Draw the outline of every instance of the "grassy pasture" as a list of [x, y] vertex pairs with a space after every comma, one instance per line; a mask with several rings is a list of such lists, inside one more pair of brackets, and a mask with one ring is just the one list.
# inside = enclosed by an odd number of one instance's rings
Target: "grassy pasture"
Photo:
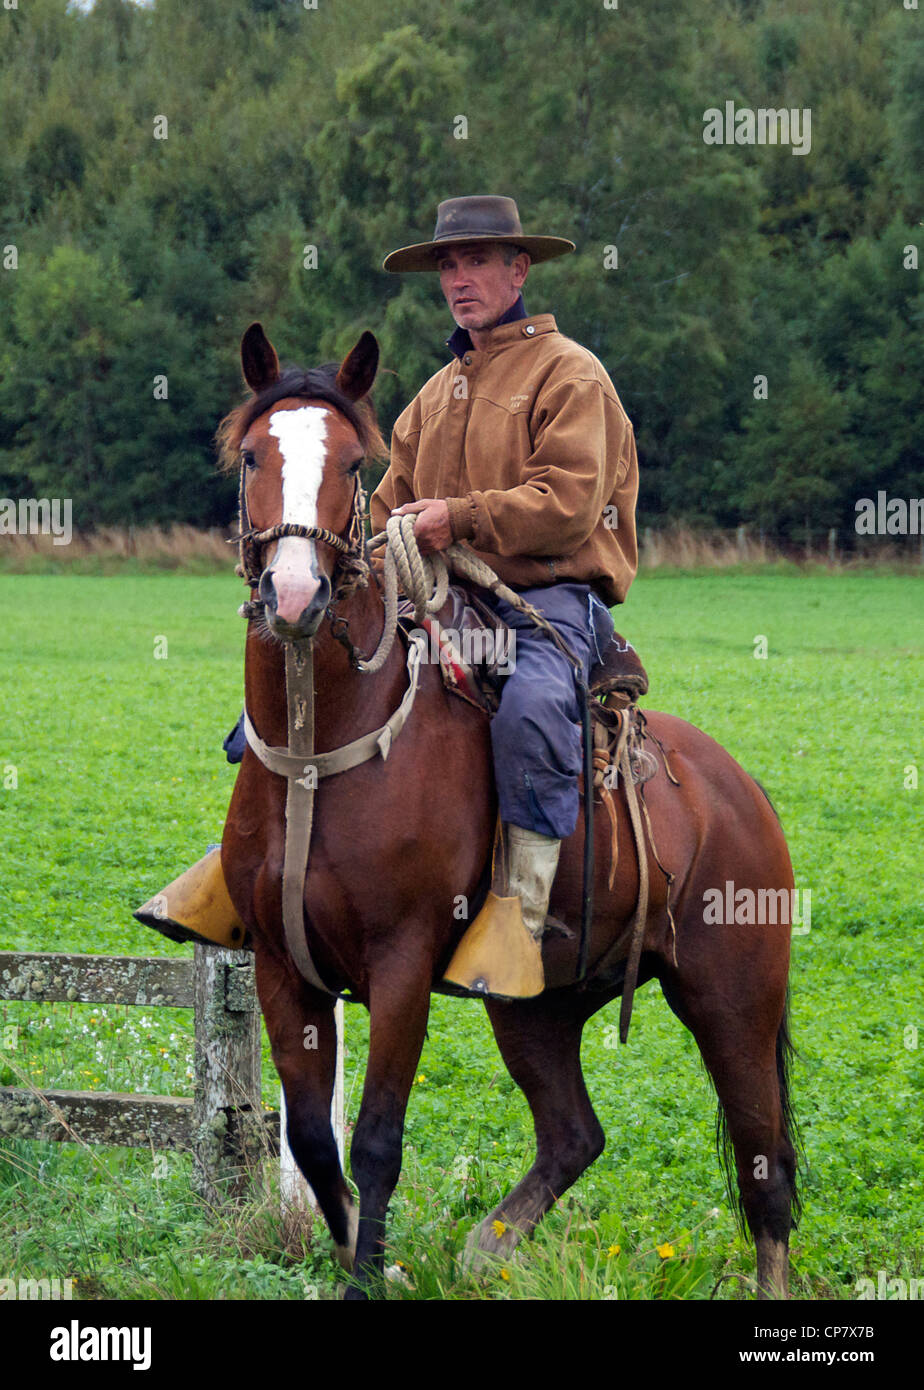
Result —
[[[793, 940], [794, 1098], [809, 1158], [803, 1222], [793, 1238], [793, 1293], [806, 1298], [851, 1298], [861, 1277], [924, 1277], [924, 991], [922, 987], [922, 795], [908, 768], [923, 773], [924, 609], [919, 578], [878, 572], [838, 574], [729, 570], [721, 573], [646, 571], [616, 621], [647, 662], [653, 692], [645, 705], [681, 714], [717, 738], [768, 787], [787, 830], [798, 887], [811, 890], [811, 930]], [[219, 746], [241, 703], [243, 624], [235, 612], [243, 591], [232, 575], [0, 575], [2, 682], [0, 713], [0, 948], [166, 955], [186, 952], [133, 922], [129, 910], [218, 839], [235, 774]], [[706, 1298], [742, 1298], [754, 1273], [753, 1250], [736, 1235], [714, 1149], [714, 1101], [698, 1052], [652, 984], [638, 994], [629, 1047], [613, 1048], [618, 1004], [606, 1007], [586, 1026], [583, 1055], [589, 1090], [608, 1137], [605, 1154], [558, 1205], [520, 1260], [479, 1282], [460, 1276], [453, 1261], [467, 1231], [523, 1173], [533, 1150], [528, 1109], [502, 1065], [480, 1005], [436, 997], [407, 1121], [404, 1171], [392, 1204], [391, 1243], [411, 1282], [389, 1285], [390, 1297]], [[236, 1212], [204, 1213], [188, 1191], [188, 1160], [171, 1155], [21, 1143], [0, 1136], [0, 1275], [77, 1277], [76, 1296], [112, 1298], [332, 1297], [339, 1281], [328, 1237], [316, 1230], [305, 1243], [281, 1228], [269, 1195]], [[0, 1003], [0, 1083], [189, 1094], [192, 1018], [182, 1011]], [[347, 1010], [347, 1118], [356, 1120], [368, 1029], [363, 1010]], [[263, 1100], [275, 1107], [279, 1087], [266, 1047]], [[760, 635], [767, 639], [767, 659], [753, 655]]]

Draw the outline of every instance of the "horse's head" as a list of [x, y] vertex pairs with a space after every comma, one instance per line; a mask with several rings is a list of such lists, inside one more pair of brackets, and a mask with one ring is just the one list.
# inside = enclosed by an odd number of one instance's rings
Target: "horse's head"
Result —
[[270, 631], [286, 642], [313, 637], [331, 601], [332, 575], [342, 553], [362, 554], [362, 494], [358, 474], [365, 456], [385, 449], [367, 395], [376, 374], [379, 347], [373, 335], [365, 331], [343, 362], [308, 370], [289, 368], [281, 372], [276, 352], [258, 322], [247, 329], [241, 344], [243, 375], [255, 395], [225, 418], [218, 432], [223, 466], [241, 469], [241, 528], [244, 535], [245, 578], [257, 586]]

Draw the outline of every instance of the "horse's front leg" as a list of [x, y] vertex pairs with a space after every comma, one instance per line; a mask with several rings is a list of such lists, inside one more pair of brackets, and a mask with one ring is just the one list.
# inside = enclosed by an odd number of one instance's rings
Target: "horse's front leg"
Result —
[[273, 1057], [285, 1094], [288, 1142], [299, 1168], [310, 1185], [334, 1239], [338, 1261], [348, 1271], [352, 1269], [356, 1241], [358, 1214], [341, 1167], [339, 1154], [331, 1123], [331, 1104], [336, 1072], [337, 1040], [333, 999], [316, 991], [301, 979], [290, 959], [256, 949], [257, 989], [271, 1044]]
[[347, 1288], [346, 1299], [366, 1298], [369, 1283], [383, 1275], [386, 1213], [400, 1173], [405, 1112], [426, 1032], [433, 961], [425, 952], [404, 951], [399, 957], [391, 954], [370, 971], [370, 1044], [363, 1095], [350, 1150], [351, 1173], [360, 1193], [359, 1226], [355, 1263], [356, 1284]]

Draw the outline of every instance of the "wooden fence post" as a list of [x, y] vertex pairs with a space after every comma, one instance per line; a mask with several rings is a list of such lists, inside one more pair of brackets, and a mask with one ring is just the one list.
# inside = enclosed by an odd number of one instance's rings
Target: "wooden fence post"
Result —
[[255, 993], [253, 957], [251, 953], [195, 944], [195, 1083], [193, 1121], [193, 1181], [197, 1192], [212, 1204], [245, 1195], [249, 1176], [258, 1170], [264, 1144], [261, 1097], [260, 1016]]

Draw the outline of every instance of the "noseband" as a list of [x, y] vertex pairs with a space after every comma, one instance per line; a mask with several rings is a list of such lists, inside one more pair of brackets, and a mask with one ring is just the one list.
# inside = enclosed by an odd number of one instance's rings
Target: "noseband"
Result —
[[237, 571], [251, 588], [257, 587], [263, 572], [260, 551], [266, 544], [290, 536], [305, 539], [323, 541], [340, 554], [337, 569], [348, 569], [354, 573], [363, 568], [368, 581], [368, 565], [365, 559], [364, 522], [365, 498], [358, 474], [355, 481], [350, 525], [346, 539], [326, 528], [317, 526], [308, 527], [295, 523], [283, 523], [261, 530], [251, 528], [246, 497], [246, 466], [242, 465], [239, 490], [239, 535], [231, 541], [239, 545], [240, 562]]

